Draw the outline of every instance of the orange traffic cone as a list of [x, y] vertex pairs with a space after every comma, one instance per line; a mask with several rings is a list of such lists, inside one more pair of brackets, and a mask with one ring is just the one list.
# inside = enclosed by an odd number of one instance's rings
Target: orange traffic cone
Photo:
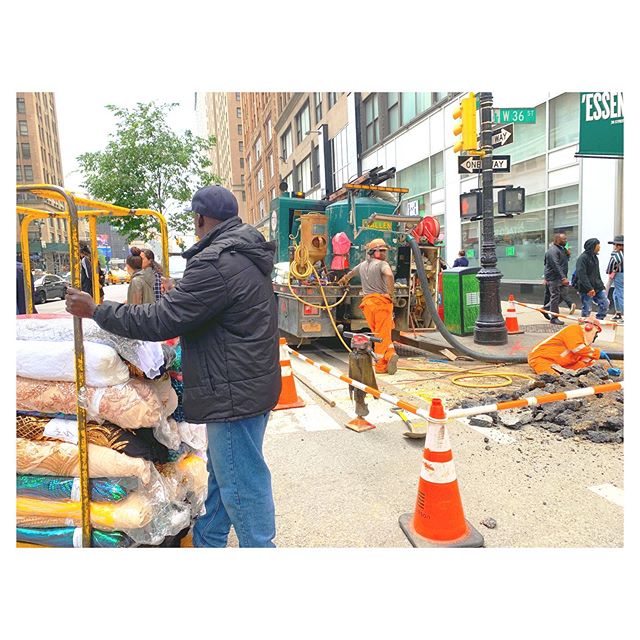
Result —
[[298, 396], [297, 392], [289, 355], [285, 348], [286, 342], [286, 338], [280, 338], [280, 359], [282, 386], [280, 395], [278, 400], [278, 404], [274, 407], [273, 411], [284, 409], [296, 408], [305, 406], [305, 402]]
[[414, 547], [484, 547], [484, 537], [465, 519], [463, 511], [446, 424], [445, 412], [440, 399], [434, 398], [431, 405], [416, 504], [415, 514], [407, 513], [399, 517], [400, 527]]
[[508, 301], [508, 305], [506, 313], [505, 322], [508, 335], [521, 334], [525, 332], [519, 329], [519, 328], [516, 310], [515, 305], [514, 296], [510, 293]]

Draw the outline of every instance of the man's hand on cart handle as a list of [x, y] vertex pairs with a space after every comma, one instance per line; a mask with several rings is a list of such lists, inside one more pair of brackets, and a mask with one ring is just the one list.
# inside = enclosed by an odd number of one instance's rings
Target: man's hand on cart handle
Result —
[[92, 318], [95, 310], [97, 306], [90, 294], [70, 287], [68, 286], [65, 299], [67, 312], [75, 316], [83, 318]]

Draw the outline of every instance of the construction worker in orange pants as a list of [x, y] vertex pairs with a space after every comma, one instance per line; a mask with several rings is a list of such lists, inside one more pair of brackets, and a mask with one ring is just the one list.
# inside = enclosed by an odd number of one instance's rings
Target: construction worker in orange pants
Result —
[[388, 248], [383, 239], [379, 238], [371, 241], [367, 246], [367, 259], [355, 267], [338, 281], [339, 286], [345, 286], [353, 276], [359, 275], [362, 285], [363, 301], [360, 305], [372, 333], [382, 339], [381, 343], [374, 343], [374, 351], [378, 357], [375, 367], [376, 373], [386, 373], [392, 375], [397, 371], [398, 356], [395, 351], [392, 338], [392, 330], [395, 326], [393, 318], [394, 275], [387, 261]]
[[591, 346], [602, 328], [598, 319], [586, 318], [579, 323], [568, 326], [533, 347], [528, 356], [528, 363], [537, 374], [546, 374], [557, 375], [564, 369], [575, 371], [592, 365], [605, 353], [597, 348]]

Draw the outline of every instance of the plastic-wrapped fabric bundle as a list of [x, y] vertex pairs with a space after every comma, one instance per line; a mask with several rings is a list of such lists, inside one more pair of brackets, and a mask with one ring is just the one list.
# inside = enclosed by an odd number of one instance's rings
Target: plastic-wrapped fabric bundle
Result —
[[[123, 428], [135, 429], [145, 427], [154, 427], [166, 423], [166, 416], [173, 412], [177, 403], [177, 397], [167, 380], [153, 388], [153, 382], [131, 379], [127, 383], [106, 387], [87, 387], [87, 419], [102, 421], [106, 420]], [[47, 413], [58, 413], [75, 414], [77, 407], [77, 401], [75, 384], [71, 382], [62, 382], [40, 381], [17, 377], [16, 382], [16, 405], [18, 410], [35, 411]], [[164, 394], [165, 404], [161, 401], [156, 390], [161, 390]]]
[[[101, 529], [141, 529], [149, 524], [153, 516], [153, 499], [144, 492], [139, 491], [131, 494], [122, 502], [91, 502], [90, 506], [91, 526]], [[16, 511], [17, 525], [27, 527], [52, 527], [69, 525], [82, 526], [81, 501], [62, 501], [18, 496], [16, 500]]]
[[[16, 482], [18, 496], [59, 500], [65, 500], [76, 501], [80, 500], [80, 478], [18, 474]], [[96, 502], [119, 502], [125, 499], [129, 493], [139, 487], [139, 481], [134, 478], [97, 478], [90, 480], [90, 500]]]
[[[149, 429], [126, 430], [109, 423], [98, 424], [93, 422], [86, 422], [87, 442], [109, 448], [132, 457], [138, 457], [161, 463], [169, 460], [167, 447], [156, 439], [153, 430]], [[54, 424], [51, 416], [37, 416], [18, 412], [16, 419], [16, 436], [38, 441], [51, 441], [62, 440], [73, 444], [77, 443], [77, 422], [75, 416], [65, 415], [58, 417]], [[66, 426], [59, 426], [64, 424], [61, 420], [68, 421]]]
[[[32, 528], [18, 527], [16, 531], [16, 538], [18, 542], [28, 543], [50, 547], [63, 548], [82, 547], [82, 529], [73, 527]], [[134, 541], [122, 531], [113, 531], [109, 532], [92, 529], [91, 534], [91, 545], [95, 548], [123, 548], [135, 546]]]
[[157, 465], [168, 489], [172, 502], [188, 504], [193, 518], [199, 515], [202, 511], [207, 494], [208, 480], [208, 473], [205, 460], [193, 453], [187, 453], [175, 462], [171, 462], [163, 465]]
[[[82, 325], [84, 341], [104, 344], [112, 347], [124, 359], [130, 362], [137, 367], [149, 378], [154, 378], [160, 375], [164, 362], [164, 354], [160, 343], [125, 338], [111, 333], [101, 328], [92, 319], [83, 319]], [[28, 315], [16, 316], [16, 340], [40, 340], [60, 342], [67, 341], [74, 342], [73, 316], [63, 314], [34, 314]]]
[[[33, 441], [23, 438], [16, 438], [16, 471], [20, 474], [79, 477], [78, 446], [64, 442], [41, 442]], [[152, 472], [156, 470], [150, 462], [139, 458], [134, 458], [105, 447], [88, 444], [89, 474], [91, 478], [114, 477], [135, 477], [140, 479], [144, 485], [150, 481]]]
[[178, 427], [181, 439], [181, 441], [185, 443], [196, 451], [206, 451], [208, 442], [208, 436], [205, 424], [193, 424], [185, 422], [178, 422]]
[[[75, 382], [75, 367], [74, 342], [37, 341], [31, 340], [19, 340], [15, 342], [16, 350], [16, 373], [19, 377], [41, 380]], [[130, 377], [128, 368], [112, 347], [106, 345], [88, 342], [84, 345], [85, 355], [85, 368], [86, 384], [95, 387], [105, 387], [124, 383], [128, 381]]]

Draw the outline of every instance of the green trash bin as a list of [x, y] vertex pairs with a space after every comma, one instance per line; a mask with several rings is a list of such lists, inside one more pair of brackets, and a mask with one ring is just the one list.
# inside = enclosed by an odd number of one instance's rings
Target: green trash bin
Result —
[[443, 301], [444, 313], [444, 324], [452, 334], [462, 336], [474, 334], [475, 323], [479, 313], [480, 305], [479, 282], [476, 275], [479, 271], [479, 267], [459, 267], [443, 270], [442, 275]]

